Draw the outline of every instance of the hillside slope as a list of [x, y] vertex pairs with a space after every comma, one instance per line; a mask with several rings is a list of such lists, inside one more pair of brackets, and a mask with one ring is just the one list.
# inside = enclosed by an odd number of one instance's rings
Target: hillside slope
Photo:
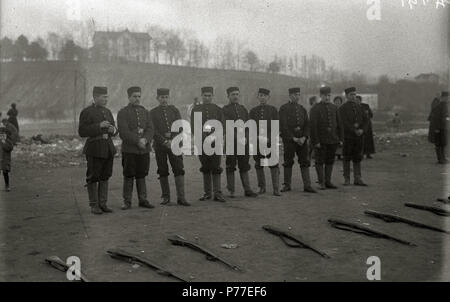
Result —
[[[175, 66], [135, 63], [100, 63], [88, 62], [84, 63], [70, 62], [23, 62], [19, 63], [0, 63], [0, 110], [5, 111], [12, 102], [17, 102], [22, 117], [42, 118], [47, 117], [63, 118], [73, 116], [73, 110], [75, 106], [77, 114], [91, 99], [91, 93], [93, 85], [107, 86], [109, 90], [109, 106], [114, 112], [127, 103], [126, 89], [130, 86], [137, 85], [143, 87], [143, 105], [149, 108], [157, 105], [156, 96], [156, 88], [161, 87], [171, 88], [172, 102], [180, 107], [192, 103], [193, 99], [200, 96], [200, 87], [207, 85], [215, 87], [216, 102], [223, 104], [227, 102], [225, 89], [230, 86], [240, 86], [243, 99], [243, 104], [250, 106], [256, 104], [256, 92], [259, 87], [266, 87], [272, 90], [272, 103], [278, 106], [287, 100], [287, 89], [292, 86], [301, 86], [304, 92], [309, 91], [313, 93], [317, 90], [317, 84], [298, 78], [283, 75], [240, 71], [203, 69]], [[87, 96], [83, 97], [85, 91]]]

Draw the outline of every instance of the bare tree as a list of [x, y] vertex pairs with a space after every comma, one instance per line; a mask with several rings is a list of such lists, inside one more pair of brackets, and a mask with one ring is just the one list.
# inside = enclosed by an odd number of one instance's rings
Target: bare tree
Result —
[[250, 71], [254, 71], [256, 66], [258, 62], [258, 58], [255, 52], [248, 50], [245, 54], [244, 58], [246, 63], [248, 64], [249, 68]]

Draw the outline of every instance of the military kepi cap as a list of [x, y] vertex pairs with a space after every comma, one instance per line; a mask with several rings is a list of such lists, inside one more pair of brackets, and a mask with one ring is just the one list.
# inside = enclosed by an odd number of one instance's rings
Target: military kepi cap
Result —
[[356, 88], [355, 87], [352, 87], [345, 89], [345, 94], [349, 94], [353, 92], [356, 92]]
[[201, 88], [201, 92], [202, 94], [206, 93], [210, 93], [213, 94], [214, 92], [214, 91], [213, 87], [203, 87]]
[[231, 87], [227, 89], [227, 93], [228, 95], [232, 93], [233, 92], [238, 91], [239, 93], [239, 88], [237, 87]]
[[447, 91], [442, 91], [441, 96], [442, 97], [448, 97], [449, 96], [449, 92]]
[[169, 95], [170, 91], [169, 89], [165, 88], [158, 88], [157, 91], [157, 96], [164, 96]]
[[325, 87], [321, 87], [320, 90], [320, 94], [324, 95], [332, 93], [331, 92], [331, 88], [327, 86], [323, 86]]
[[270, 95], [270, 90], [263, 88], [259, 88], [258, 92], [259, 94]]
[[108, 91], [107, 93], [107, 87], [103, 87], [95, 86], [93, 89], [93, 93], [94, 97], [96, 95], [107, 95]]
[[135, 87], [131, 87], [127, 89], [127, 92], [129, 98], [133, 93], [139, 92], [140, 94], [141, 92], [141, 87], [133, 86]]
[[300, 93], [300, 88], [298, 87], [294, 88], [291, 88], [288, 90], [290, 95], [293, 94]]

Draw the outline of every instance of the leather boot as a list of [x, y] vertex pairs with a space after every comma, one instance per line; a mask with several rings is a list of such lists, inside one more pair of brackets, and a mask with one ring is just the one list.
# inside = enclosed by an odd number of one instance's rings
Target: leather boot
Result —
[[281, 196], [280, 192], [279, 191], [279, 178], [280, 172], [278, 167], [275, 167], [270, 169], [271, 173], [271, 177], [273, 188], [273, 195], [276, 196]]
[[333, 183], [332, 185], [331, 179], [332, 177], [333, 165], [325, 165], [325, 187], [329, 189], [337, 189], [337, 188]]
[[94, 215], [99, 215], [103, 213], [104, 212], [100, 209], [98, 199], [98, 186], [97, 182], [95, 183], [88, 183], [87, 186], [88, 190], [89, 204], [91, 208], [91, 213], [96, 214]]
[[203, 173], [203, 178], [204, 196], [199, 199], [200, 201], [211, 200], [212, 198], [212, 177], [213, 177], [211, 173]]
[[234, 198], [235, 188], [235, 175], [234, 171], [228, 171], [226, 172], [227, 182], [227, 190], [229, 191], [230, 195], [229, 197], [232, 198]]
[[445, 147], [441, 147], [443, 146], [439, 147], [440, 160], [439, 161], [440, 164], [447, 164], [448, 162], [447, 158], [446, 157]]
[[177, 194], [177, 202], [179, 205], [186, 206], [190, 206], [190, 204], [186, 201], [185, 197], [184, 182], [184, 176], [182, 175], [180, 175], [175, 177], [175, 181]]
[[301, 173], [304, 186], [304, 192], [313, 193], [317, 193], [311, 186], [311, 182], [310, 178], [309, 167], [301, 167]]
[[247, 197], [257, 197], [258, 195], [251, 189], [250, 184], [248, 171], [246, 172], [240, 172], [240, 176], [242, 184], [244, 189], [245, 195]]
[[225, 202], [227, 202], [226, 201], [223, 196], [221, 190], [221, 174], [214, 174], [212, 175], [213, 185], [214, 197], [214, 201]]
[[266, 193], [266, 187], [265, 176], [264, 169], [262, 168], [258, 168], [260, 169], [256, 169], [257, 178], [259, 190], [258, 194], [262, 194]]
[[437, 163], [439, 163], [440, 164], [442, 160], [441, 155], [441, 148], [439, 146], [435, 146], [435, 150], [437, 159]]
[[292, 171], [292, 167], [284, 167], [284, 180], [283, 187], [281, 190], [281, 192], [286, 192], [291, 191], [291, 185]]
[[169, 181], [167, 176], [163, 176], [165, 177], [159, 177], [160, 184], [162, 193], [161, 197], [162, 199], [161, 205], [166, 205], [170, 204], [170, 192]]
[[138, 178], [140, 179], [136, 179], [136, 185], [139, 203], [139, 207], [145, 208], [149, 208], [150, 209], [155, 207], [148, 202], [147, 197], [146, 183], [145, 178]]
[[344, 182], [344, 186], [349, 186], [350, 184], [350, 161], [344, 160], [343, 163], [343, 170]]
[[108, 193], [108, 181], [100, 181], [98, 186], [99, 204], [100, 209], [105, 213], [112, 213], [113, 211], [109, 208], [107, 207]]
[[134, 178], [132, 178], [124, 177], [123, 184], [123, 204], [121, 208], [123, 210], [127, 210], [131, 208], [132, 198], [133, 192]]
[[354, 173], [354, 185], [361, 186], [368, 186], [362, 181], [361, 170], [361, 163], [359, 162], [355, 162], [353, 163]]
[[319, 187], [320, 185], [320, 190], [324, 190], [326, 189], [325, 185], [324, 172], [324, 166], [322, 164], [318, 164], [316, 163], [315, 167], [318, 179]]

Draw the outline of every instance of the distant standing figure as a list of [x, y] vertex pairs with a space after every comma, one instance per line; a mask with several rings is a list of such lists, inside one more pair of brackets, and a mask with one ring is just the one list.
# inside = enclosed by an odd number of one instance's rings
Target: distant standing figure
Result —
[[402, 122], [401, 117], [400, 119], [399, 113], [395, 113], [394, 118], [392, 120], [392, 126], [395, 132], [398, 132], [400, 129]]
[[[10, 123], [7, 119], [2, 119], [0, 126], [0, 170], [2, 170], [5, 184], [5, 191], [8, 192], [10, 191], [9, 182], [9, 173], [11, 170], [11, 154], [18, 136], [17, 130], [14, 125]], [[1, 111], [0, 113], [0, 120], [1, 118]]]
[[362, 97], [358, 95], [357, 97], [359, 100], [360, 104], [368, 118], [369, 123], [368, 124], [367, 132], [364, 134], [364, 138], [363, 155], [365, 155], [367, 159], [372, 159], [371, 155], [375, 153], [375, 148], [373, 132], [372, 125], [373, 112], [368, 104], [362, 102]]
[[437, 97], [435, 97], [432, 102], [431, 107], [430, 113], [427, 120], [430, 122], [429, 126], [428, 137], [428, 141], [433, 144], [435, 143], [435, 139], [434, 130], [436, 130], [432, 128], [431, 117], [432, 119], [432, 114], [434, 109], [440, 102], [439, 96]]
[[7, 113], [8, 117], [8, 121], [13, 125], [14, 125], [17, 130], [17, 132], [19, 132], [19, 128], [17, 116], [18, 116], [18, 111], [15, 103], [12, 103], [10, 108]]
[[449, 120], [448, 109], [448, 91], [443, 91], [441, 95], [440, 102], [435, 106], [430, 115], [430, 128], [433, 129], [434, 137], [434, 141], [437, 158], [439, 164], [445, 164], [448, 162], [446, 158], [446, 148], [448, 139], [447, 137], [448, 133], [447, 124]]

